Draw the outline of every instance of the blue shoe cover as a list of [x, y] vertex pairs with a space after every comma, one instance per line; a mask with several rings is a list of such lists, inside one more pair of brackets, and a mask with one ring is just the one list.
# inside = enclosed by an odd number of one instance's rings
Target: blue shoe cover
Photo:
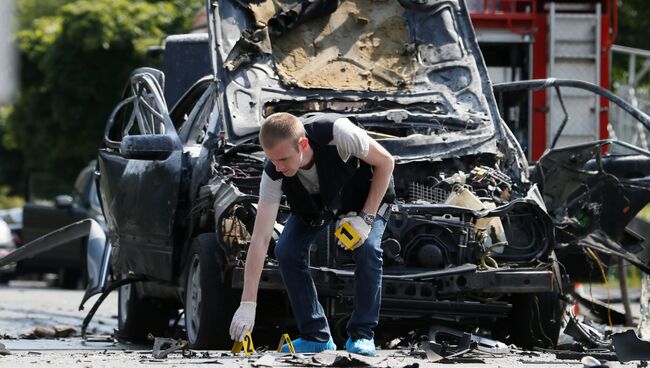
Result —
[[[326, 350], [336, 350], [337, 348], [333, 341], [331, 337], [327, 342], [319, 342], [307, 340], [300, 338], [293, 340], [292, 344], [297, 354], [298, 353], [317, 353]], [[287, 343], [282, 346], [281, 352], [287, 353], [290, 352]]]
[[351, 340], [349, 337], [346, 343], [346, 348], [347, 352], [352, 353], [360, 354], [366, 356], [377, 356], [376, 349], [374, 342], [374, 339], [361, 339]]

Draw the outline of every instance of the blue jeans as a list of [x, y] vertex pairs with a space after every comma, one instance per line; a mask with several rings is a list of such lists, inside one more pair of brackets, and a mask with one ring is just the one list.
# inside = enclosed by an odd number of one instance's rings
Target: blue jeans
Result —
[[[275, 254], [301, 336], [306, 339], [324, 342], [328, 340], [331, 334], [323, 308], [318, 300], [316, 289], [309, 268], [309, 250], [316, 236], [327, 227], [328, 223], [318, 226], [309, 225], [297, 216], [290, 215], [275, 249]], [[373, 330], [378, 324], [381, 294], [382, 258], [381, 239], [386, 226], [386, 221], [378, 216], [364, 244], [353, 251], [353, 258], [355, 262], [354, 309], [347, 326], [348, 336], [354, 340], [360, 338], [371, 339], [375, 336]]]

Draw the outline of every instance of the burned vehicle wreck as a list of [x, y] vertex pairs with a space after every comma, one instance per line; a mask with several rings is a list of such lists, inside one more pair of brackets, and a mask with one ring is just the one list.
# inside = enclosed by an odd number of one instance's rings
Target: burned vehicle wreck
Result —
[[[193, 347], [229, 347], [228, 327], [243, 285], [243, 266], [254, 223], [258, 191], [265, 158], [256, 136], [264, 117], [282, 111], [304, 117], [333, 112], [346, 115], [395, 156], [394, 182], [396, 198], [382, 243], [384, 268], [378, 342], [423, 331], [435, 324], [489, 332], [495, 337], [526, 347], [556, 345], [564, 308], [563, 291], [567, 278], [555, 255], [558, 230], [542, 190], [552, 186], [545, 176], [545, 166], [530, 177], [528, 163], [516, 140], [500, 117], [464, 0], [257, 1], [207, 1], [213, 74], [198, 81], [169, 111], [163, 95], [165, 75], [149, 67], [134, 71], [123, 98], [109, 118], [98, 158], [98, 186], [109, 231], [109, 255], [113, 281], [119, 283], [119, 338], [143, 341], [148, 334], [164, 335], [182, 308], [188, 340]], [[333, 224], [316, 241], [310, 254], [310, 266], [337, 343], [345, 337], [345, 323], [351, 312], [354, 276], [351, 254], [335, 245]], [[281, 332], [292, 331], [291, 313], [274, 257], [273, 244], [281, 232], [290, 208], [282, 205], [261, 278], [258, 314], [254, 335], [263, 342], [274, 343]], [[635, 177], [645, 177], [649, 171], [644, 167]], [[585, 240], [593, 226], [578, 236]], [[649, 193], [640, 179], [639, 190]]]

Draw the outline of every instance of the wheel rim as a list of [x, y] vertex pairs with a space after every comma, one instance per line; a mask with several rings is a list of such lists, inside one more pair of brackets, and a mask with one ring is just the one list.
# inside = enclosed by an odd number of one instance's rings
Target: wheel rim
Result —
[[200, 283], [200, 264], [198, 255], [194, 255], [189, 269], [187, 282], [185, 311], [186, 321], [186, 326], [188, 337], [188, 339], [191, 343], [196, 342], [200, 327], [201, 286]]
[[119, 307], [118, 305], [119, 311], [118, 315], [119, 317], [119, 326], [123, 326], [126, 321], [128, 317], [128, 305], [131, 294], [130, 290], [132, 286], [131, 284], [127, 284], [119, 287]]

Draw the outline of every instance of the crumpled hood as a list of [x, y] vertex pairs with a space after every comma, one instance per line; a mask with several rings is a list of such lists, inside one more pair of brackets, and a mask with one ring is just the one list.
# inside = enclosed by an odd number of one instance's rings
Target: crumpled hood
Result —
[[271, 104], [288, 101], [359, 100], [388, 101], [406, 105], [416, 101], [434, 106], [439, 116], [478, 122], [481, 136], [494, 136], [495, 141], [504, 136], [489, 80], [464, 1], [460, 0], [353, 0], [338, 1], [318, 0], [306, 1], [272, 0], [248, 2], [233, 0], [218, 1], [208, 0], [209, 23], [214, 70], [226, 102], [221, 111], [231, 139], [236, 141], [257, 132]]

